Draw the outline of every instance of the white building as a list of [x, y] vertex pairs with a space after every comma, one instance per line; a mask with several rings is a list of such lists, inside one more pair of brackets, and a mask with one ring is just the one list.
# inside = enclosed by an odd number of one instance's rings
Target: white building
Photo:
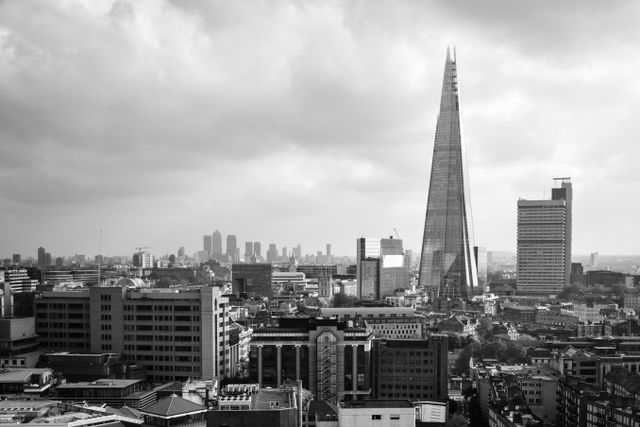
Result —
[[338, 422], [339, 426], [378, 427], [414, 427], [416, 423], [416, 413], [413, 404], [407, 400], [361, 400], [357, 401], [340, 402], [338, 408]]

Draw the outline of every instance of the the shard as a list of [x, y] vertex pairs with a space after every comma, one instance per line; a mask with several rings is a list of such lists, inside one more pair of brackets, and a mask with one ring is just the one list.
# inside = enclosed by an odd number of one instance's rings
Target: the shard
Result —
[[465, 179], [465, 167], [463, 163], [455, 50], [453, 56], [447, 51], [439, 115], [437, 121], [421, 256], [419, 284], [442, 298], [453, 297], [467, 297], [477, 292], [477, 267], [474, 259], [471, 216]]

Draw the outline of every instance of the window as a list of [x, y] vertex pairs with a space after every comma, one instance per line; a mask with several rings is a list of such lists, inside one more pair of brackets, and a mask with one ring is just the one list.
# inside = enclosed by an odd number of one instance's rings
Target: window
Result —
[[382, 418], [380, 414], [373, 414], [371, 417], [372, 420], [381, 420]]

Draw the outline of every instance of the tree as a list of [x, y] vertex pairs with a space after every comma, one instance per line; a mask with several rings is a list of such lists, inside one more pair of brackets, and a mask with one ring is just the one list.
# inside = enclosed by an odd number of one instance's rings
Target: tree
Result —
[[342, 292], [341, 293], [335, 294], [333, 298], [332, 299], [332, 306], [336, 308], [345, 307], [352, 307], [354, 306], [355, 298], [346, 294]]
[[466, 427], [469, 425], [466, 419], [460, 414], [454, 414], [453, 416], [449, 418], [445, 425], [447, 427]]
[[623, 297], [626, 294], [627, 290], [626, 286], [622, 283], [616, 283], [612, 285], [611, 290], [613, 294], [619, 298]]
[[480, 339], [489, 340], [493, 339], [494, 335], [493, 328], [493, 320], [488, 317], [484, 317], [480, 319], [479, 318], [476, 330], [477, 335]]

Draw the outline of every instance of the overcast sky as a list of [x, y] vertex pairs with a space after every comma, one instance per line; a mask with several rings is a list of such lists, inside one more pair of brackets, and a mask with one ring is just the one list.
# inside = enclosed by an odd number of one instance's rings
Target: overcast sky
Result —
[[304, 253], [315, 253], [331, 241], [334, 254], [355, 255], [355, 238], [388, 236], [396, 227], [407, 248], [419, 252], [423, 230], [430, 163], [447, 45], [456, 45], [463, 131], [477, 244], [492, 250], [515, 250], [516, 200], [549, 197], [553, 177], [572, 176], [574, 191], [573, 254], [640, 254], [640, 58], [639, 1], [343, 1], [11, 1], [0, 2], [0, 255], [35, 255], [39, 245], [56, 255], [97, 254], [100, 228], [104, 255], [132, 254], [136, 246], [150, 246], [155, 254], [175, 253], [180, 245], [190, 253], [202, 249], [202, 235], [219, 229], [223, 235], [236, 234], [241, 248], [248, 239], [290, 247], [300, 242]]

